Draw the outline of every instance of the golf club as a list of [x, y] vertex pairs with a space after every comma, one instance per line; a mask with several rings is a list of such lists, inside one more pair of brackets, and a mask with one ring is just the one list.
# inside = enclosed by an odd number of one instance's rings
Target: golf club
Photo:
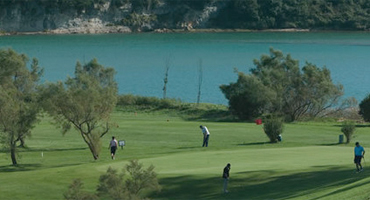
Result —
[[364, 164], [363, 169], [366, 165], [365, 157], [363, 155]]

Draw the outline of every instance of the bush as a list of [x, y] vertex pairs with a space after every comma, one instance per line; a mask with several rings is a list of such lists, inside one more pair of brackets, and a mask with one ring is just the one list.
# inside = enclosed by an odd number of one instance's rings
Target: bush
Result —
[[147, 199], [146, 196], [149, 192], [156, 191], [160, 191], [161, 188], [158, 182], [157, 175], [154, 171], [154, 166], [152, 165], [145, 169], [144, 170], [143, 165], [136, 160], [131, 160], [130, 162], [120, 174], [115, 170], [109, 167], [106, 173], [100, 176], [99, 180], [99, 184], [97, 187], [97, 195], [82, 191], [83, 185], [80, 179], [76, 179], [69, 187], [69, 189], [64, 195], [65, 200], [96, 200], [101, 199], [108, 200], [112, 199], [117, 200], [134, 200]]
[[147, 108], [158, 109], [168, 109], [179, 108], [181, 105], [181, 101], [175, 99], [171, 99], [165, 98], [167, 99], [162, 99], [155, 97], [135, 96], [131, 94], [127, 95], [119, 95], [117, 105], [120, 106], [138, 106]]
[[268, 137], [269, 138], [271, 143], [275, 143], [278, 142], [278, 138], [283, 132], [284, 127], [283, 123], [283, 119], [279, 117], [275, 116], [271, 116], [263, 120], [265, 121], [263, 127], [265, 133]]
[[345, 135], [346, 139], [346, 143], [349, 143], [351, 141], [352, 137], [352, 136], [354, 133], [356, 129], [355, 123], [352, 121], [344, 121], [341, 129], [341, 132]]
[[80, 179], [75, 179], [71, 185], [69, 187], [68, 191], [64, 193], [64, 199], [67, 200], [98, 200], [98, 198], [96, 195], [92, 194], [89, 193], [82, 190], [83, 188], [83, 184]]
[[[143, 165], [136, 160], [131, 160], [129, 164], [125, 168], [124, 173], [118, 174], [116, 170], [109, 168], [106, 174], [102, 175], [99, 180], [98, 191], [98, 196], [104, 199], [142, 199], [143, 194], [141, 193], [144, 191], [160, 191], [160, 186], [157, 179], [157, 175], [154, 171], [154, 166], [152, 165], [145, 169], [144, 170]], [[125, 177], [126, 173], [130, 176]]]
[[154, 171], [154, 166], [152, 165], [150, 166], [146, 169], [143, 168], [143, 165], [136, 160], [132, 160], [127, 166], [126, 164], [126, 170], [130, 176], [129, 177], [125, 182], [125, 187], [129, 193], [130, 194], [135, 196], [139, 196], [143, 190], [149, 190], [160, 191], [160, 186], [157, 179], [157, 175]]
[[137, 96], [131, 95], [133, 94], [130, 94], [126, 95], [119, 95], [117, 103], [118, 106], [122, 106], [135, 105], [136, 103]]

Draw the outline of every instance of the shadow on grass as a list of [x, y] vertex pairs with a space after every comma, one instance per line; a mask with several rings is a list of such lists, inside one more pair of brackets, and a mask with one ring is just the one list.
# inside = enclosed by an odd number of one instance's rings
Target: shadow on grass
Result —
[[[55, 148], [33, 148], [23, 147], [19, 147], [16, 149], [20, 152], [42, 152], [40, 151], [47, 152], [51, 152], [68, 151], [73, 151], [84, 150], [88, 149], [88, 147], [74, 148], [59, 148], [61, 149]], [[6, 149], [2, 149], [1, 148], [0, 153], [7, 153], [10, 152]]]
[[328, 143], [326, 144], [319, 144], [319, 146], [344, 146], [349, 144], [343, 143]]
[[20, 148], [18, 149], [22, 151], [20, 152], [41, 152], [39, 151], [48, 152], [54, 152], [71, 151], [75, 151], [84, 150], [88, 149], [88, 147], [72, 148], [59, 148], [61, 149], [55, 148], [30, 148], [24, 147], [26, 148]]
[[237, 122], [241, 120], [237, 120], [234, 116], [231, 115], [229, 111], [214, 109], [216, 110], [211, 110], [203, 111], [199, 112], [199, 111], [192, 113], [189, 111], [185, 112], [182, 116], [183, 120], [194, 121], [213, 122]]
[[[19, 164], [15, 165], [12, 165], [0, 166], [0, 173], [3, 172], [14, 172], [29, 171], [33, 171], [45, 168], [46, 167], [41, 164]], [[47, 168], [59, 168], [64, 167], [75, 166], [80, 165], [85, 163], [80, 162], [82, 163], [74, 163], [60, 164], [51, 166], [47, 166]]]
[[271, 144], [275, 144], [277, 143], [263, 142], [257, 142], [253, 143], [246, 143], [238, 144], [238, 146], [251, 146], [258, 145], [256, 146], [260, 145]]
[[[361, 180], [366, 178], [370, 175], [370, 171], [365, 171], [361, 173], [356, 173], [352, 170], [345, 168], [334, 167], [321, 169], [317, 167], [317, 171], [292, 173], [287, 175], [280, 175], [274, 171], [250, 171], [237, 173], [233, 174], [231, 170], [231, 176], [228, 188], [230, 192], [226, 194], [222, 194], [222, 178], [218, 177], [202, 179], [191, 176], [185, 176], [166, 178], [159, 180], [162, 187], [162, 192], [152, 196], [156, 199], [208, 199], [210, 200], [225, 199], [286, 199], [301, 197], [308, 199], [319, 199], [344, 192], [350, 190], [360, 184]], [[369, 182], [361, 182], [361, 185], [369, 184]], [[314, 194], [320, 194], [320, 196]]]
[[41, 164], [19, 164], [15, 166], [14, 165], [0, 166], [0, 172], [13, 172], [26, 171], [30, 171], [35, 170], [41, 167]]
[[[366, 128], [370, 127], [370, 124], [356, 124], [355, 127], [358, 128]], [[339, 127], [343, 127], [343, 125], [339, 125], [337, 124], [332, 126]]]
[[178, 147], [178, 149], [199, 149], [203, 147], [201, 146], [191, 146], [187, 147]]

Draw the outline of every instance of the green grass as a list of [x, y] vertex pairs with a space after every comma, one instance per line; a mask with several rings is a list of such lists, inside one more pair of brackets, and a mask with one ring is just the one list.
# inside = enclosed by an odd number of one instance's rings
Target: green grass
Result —
[[[26, 200], [55, 199], [63, 199], [63, 194], [75, 178], [82, 178], [86, 191], [95, 192], [99, 176], [105, 172], [109, 166], [121, 170], [132, 159], [139, 159], [145, 166], [154, 165], [162, 188], [162, 192], [149, 195], [153, 199], [167, 200], [178, 199], [334, 199], [370, 199], [370, 168], [359, 174], [354, 173], [353, 154], [354, 142], [358, 141], [367, 149], [370, 145], [370, 128], [366, 125], [358, 126], [353, 142], [349, 144], [337, 144], [341, 123], [330, 123], [311, 122], [286, 124], [282, 143], [274, 144], [267, 143], [268, 139], [262, 131], [262, 127], [252, 123], [212, 122], [186, 120], [171, 113], [157, 112], [151, 113], [115, 112], [112, 117], [117, 126], [103, 138], [102, 152], [98, 161], [94, 161], [86, 145], [76, 131], [63, 135], [46, 118], [36, 127], [31, 138], [26, 141], [28, 148], [20, 151], [19, 167], [11, 166], [10, 156], [4, 152], [0, 153], [0, 200], [7, 200], [28, 199]], [[116, 160], [110, 160], [108, 146], [111, 135], [126, 141], [126, 147], [118, 150]], [[222, 194], [222, 169], [229, 161], [231, 165], [229, 188], [230, 193]], [[201, 148], [202, 138], [200, 124], [206, 125], [211, 132], [209, 148]]]

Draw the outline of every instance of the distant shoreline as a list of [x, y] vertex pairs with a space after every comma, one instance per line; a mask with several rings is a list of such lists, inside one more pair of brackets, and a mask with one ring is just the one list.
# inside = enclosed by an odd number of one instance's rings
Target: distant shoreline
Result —
[[12, 32], [0, 31], [0, 36], [27, 35], [83, 35], [114, 34], [130, 34], [135, 33], [133, 34], [148, 33], [225, 33], [260, 32], [284, 32], [288, 33], [301, 32], [368, 32], [370, 31], [347, 30], [325, 30], [288, 28], [286, 29], [265, 29], [261, 30], [251, 29], [219, 29], [215, 28], [205, 29], [192, 29], [188, 30], [184, 29], [167, 29], [165, 28], [161, 29], [157, 29], [150, 31], [135, 32], [130, 30], [129, 28], [123, 29], [119, 27], [115, 29], [115, 28], [110, 27], [106, 29], [96, 29], [92, 30], [92, 29], [87, 30], [81, 29], [83, 30], [69, 29], [58, 29], [45, 31], [25, 32]]
[[309, 29], [269, 29], [264, 30], [242, 29], [216, 29], [212, 28], [210, 29], [192, 29], [188, 30], [182, 29], [157, 29], [152, 31], [138, 32], [126, 31], [122, 32], [120, 31], [102, 31], [90, 32], [82, 31], [80, 32], [64, 30], [65, 31], [55, 30], [46, 31], [24, 32], [0, 32], [0, 36], [23, 35], [64, 35], [81, 34], [85, 35], [92, 34], [115, 34], [120, 33], [124, 34], [129, 33], [211, 33], [234, 32], [311, 32], [311, 30]]

